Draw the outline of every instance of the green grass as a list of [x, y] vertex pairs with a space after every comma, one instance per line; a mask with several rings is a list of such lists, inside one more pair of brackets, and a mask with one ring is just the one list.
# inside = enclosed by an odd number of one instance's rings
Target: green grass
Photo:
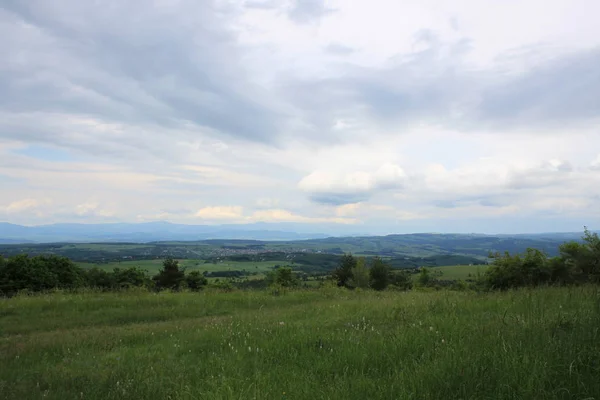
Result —
[[335, 288], [290, 292], [277, 297], [266, 292], [147, 293], [143, 292], [64, 294], [25, 296], [0, 301], [0, 392], [3, 399], [427, 399], [599, 399], [600, 393], [600, 291], [594, 287], [576, 288], [552, 288], [485, 294], [440, 291], [435, 293], [350, 291]]
[[442, 275], [436, 278], [444, 280], [459, 280], [476, 279], [478, 273], [483, 275], [489, 267], [488, 265], [459, 265], [455, 266], [434, 267], [430, 268], [431, 272], [441, 272]]
[[[250, 273], [254, 272], [263, 273], [272, 269], [276, 265], [287, 265], [287, 261], [267, 261], [247, 262], [225, 261], [217, 263], [206, 263], [202, 260], [185, 259], [187, 260], [179, 260], [180, 266], [185, 268], [189, 271], [195, 270], [212, 272], [215, 271], [222, 271], [245, 270]], [[146, 270], [151, 274], [157, 273], [162, 267], [163, 259], [155, 260], [126, 261], [96, 264], [90, 263], [77, 263], [80, 267], [87, 268], [97, 267], [107, 271], [111, 271], [115, 268], [123, 268], [138, 267]]]

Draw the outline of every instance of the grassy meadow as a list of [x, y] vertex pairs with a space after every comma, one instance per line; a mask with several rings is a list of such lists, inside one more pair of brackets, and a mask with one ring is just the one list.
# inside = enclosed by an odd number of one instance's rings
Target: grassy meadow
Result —
[[266, 291], [155, 293], [140, 291], [114, 293], [49, 294], [0, 300], [0, 392], [3, 399], [399, 399], [600, 399], [600, 293], [597, 287], [578, 288], [547, 288], [483, 294], [463, 292], [373, 292], [332, 288], [293, 291], [276, 296]]

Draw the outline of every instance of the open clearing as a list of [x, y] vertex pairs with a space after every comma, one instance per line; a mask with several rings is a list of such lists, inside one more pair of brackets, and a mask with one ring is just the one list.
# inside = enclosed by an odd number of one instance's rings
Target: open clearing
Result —
[[295, 291], [275, 296], [266, 291], [254, 292], [151, 293], [140, 291], [113, 293], [53, 294], [0, 300], [0, 391], [3, 399], [169, 399], [592, 399], [600, 396], [600, 293], [597, 287], [549, 288], [486, 294], [442, 291], [436, 293], [351, 291], [335, 288]]

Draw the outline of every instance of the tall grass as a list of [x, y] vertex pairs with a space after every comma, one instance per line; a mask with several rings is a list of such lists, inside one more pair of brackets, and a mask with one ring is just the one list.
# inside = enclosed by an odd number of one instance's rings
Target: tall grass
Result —
[[8, 399], [121, 399], [571, 399], [600, 399], [600, 291], [594, 287], [576, 288], [547, 288], [487, 294], [451, 292], [419, 293], [352, 291], [336, 289], [293, 291], [276, 297], [266, 292], [149, 293], [145, 292], [62, 294], [18, 297], [0, 301], [0, 397]]

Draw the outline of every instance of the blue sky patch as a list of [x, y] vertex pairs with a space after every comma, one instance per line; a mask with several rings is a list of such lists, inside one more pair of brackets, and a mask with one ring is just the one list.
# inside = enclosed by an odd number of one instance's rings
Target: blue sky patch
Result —
[[56, 162], [74, 161], [75, 158], [73, 156], [70, 152], [57, 148], [38, 145], [29, 145], [29, 146], [14, 151], [14, 153], [37, 159], [45, 161]]

